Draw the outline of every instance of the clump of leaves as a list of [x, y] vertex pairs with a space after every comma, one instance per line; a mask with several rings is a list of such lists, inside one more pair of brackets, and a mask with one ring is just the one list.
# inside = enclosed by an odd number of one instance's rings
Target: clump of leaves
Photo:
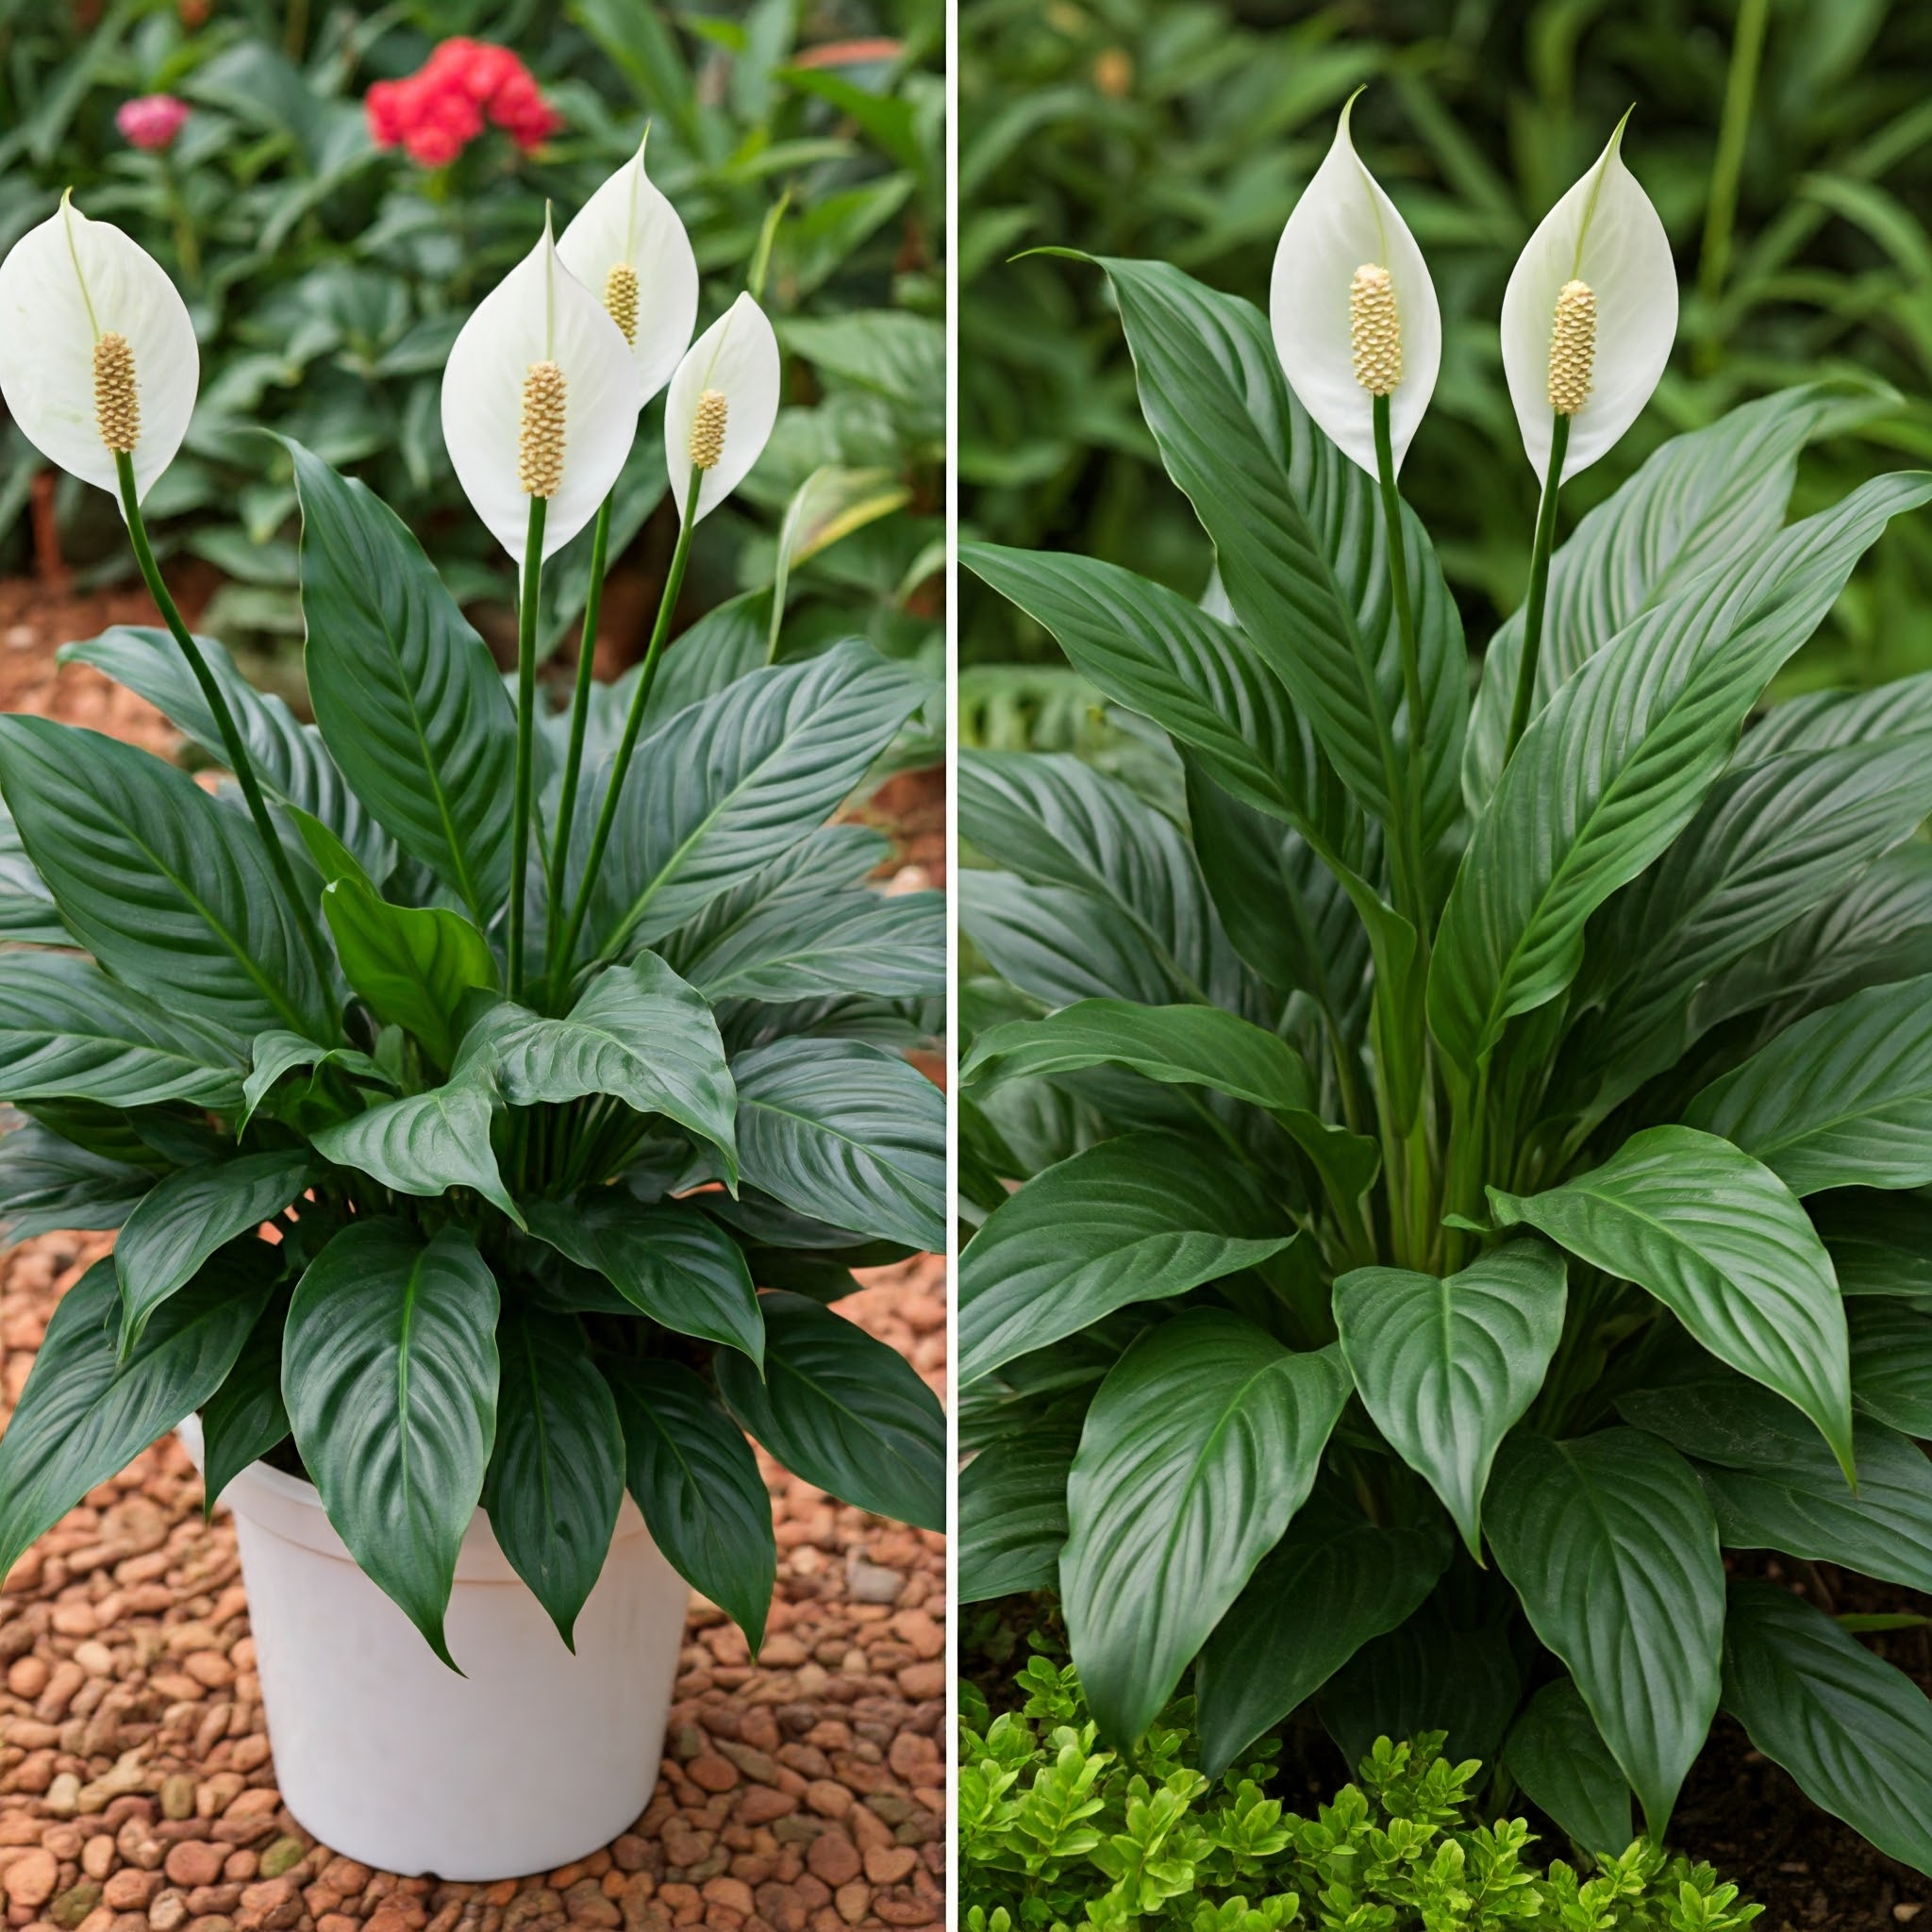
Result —
[[991, 1718], [976, 1690], [963, 1693], [958, 1827], [963, 1902], [969, 1932], [1004, 1932], [1083, 1924], [1107, 1932], [1137, 1925], [1146, 1932], [1278, 1932], [1292, 1926], [1333, 1932], [1475, 1932], [1506, 1927], [1530, 1932], [1734, 1932], [1762, 1912], [1713, 1872], [1640, 1840], [1587, 1874], [1561, 1859], [1541, 1872], [1526, 1857], [1535, 1838], [1524, 1821], [1474, 1822], [1471, 1794], [1480, 1765], [1445, 1758], [1441, 1731], [1401, 1743], [1378, 1736], [1351, 1783], [1309, 1820], [1265, 1794], [1278, 1741], [1261, 1740], [1247, 1762], [1211, 1778], [1199, 1770], [1192, 1699], [1177, 1700], [1128, 1755], [1100, 1747], [1074, 1670], [1036, 1655], [1016, 1681], [1027, 1694], [1022, 1710]]

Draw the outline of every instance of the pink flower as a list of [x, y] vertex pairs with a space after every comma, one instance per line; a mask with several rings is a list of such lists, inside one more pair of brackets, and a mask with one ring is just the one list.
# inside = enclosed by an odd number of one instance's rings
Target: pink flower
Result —
[[169, 94], [154, 94], [127, 99], [117, 111], [115, 119], [117, 129], [131, 145], [143, 150], [157, 152], [170, 148], [191, 112], [186, 103]]

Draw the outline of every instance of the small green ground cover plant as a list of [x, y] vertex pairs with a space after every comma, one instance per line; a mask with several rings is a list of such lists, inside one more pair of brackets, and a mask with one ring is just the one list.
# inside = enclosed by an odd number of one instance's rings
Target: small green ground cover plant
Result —
[[[508, 686], [407, 524], [371, 491], [290, 441], [303, 523], [300, 575], [313, 725], [242, 679], [221, 643], [186, 629], [149, 544], [142, 501], [182, 442], [196, 395], [196, 340], [180, 293], [131, 237], [63, 202], [0, 263], [0, 389], [42, 453], [116, 498], [165, 628], [120, 627], [69, 649], [152, 702], [233, 779], [208, 791], [175, 764], [92, 732], [25, 715], [0, 718], [0, 1093], [27, 1118], [0, 1137], [0, 1221], [13, 1239], [54, 1227], [119, 1229], [116, 1248], [60, 1301], [0, 1448], [0, 1567], [162, 1432], [200, 1412], [208, 1507], [251, 1461], [272, 1457], [308, 1475], [351, 1554], [439, 1652], [458, 1549], [477, 1507], [566, 1643], [603, 1565], [627, 1489], [670, 1563], [760, 1641], [776, 1569], [769, 1500], [745, 1432], [833, 1494], [930, 1528], [944, 1524], [942, 1415], [908, 1362], [826, 1306], [858, 1286], [851, 1270], [942, 1245], [943, 1103], [899, 1049], [931, 1036], [945, 967], [941, 895], [872, 889], [890, 841], [837, 818], [930, 691], [858, 636], [774, 663], [783, 597], [729, 600], [665, 649], [692, 532], [758, 461], [777, 415], [780, 353], [761, 308], [744, 292], [692, 343], [700, 277], [683, 225], [634, 152], [554, 242], [548, 225], [453, 344], [441, 393], [445, 432], [465, 492], [521, 578], [518, 675]], [[588, 530], [599, 563], [642, 407], [662, 390], [680, 534], [645, 659], [616, 687], [595, 684], [587, 647], [568, 711], [541, 705], [534, 680], [545, 560]]]
[[1932, 676], [1757, 708], [1888, 523], [1932, 500], [1932, 475], [1880, 475], [1813, 515], [1786, 520], [1798, 455], [1847, 402], [1830, 383], [1781, 391], [1666, 444], [1557, 546], [1558, 495], [1641, 410], [1667, 359], [1677, 298], [1664, 231], [1612, 141], [1524, 250], [1502, 308], [1503, 361], [1526, 455], [1544, 482], [1524, 605], [1489, 642], [1473, 693], [1457, 608], [1396, 472], [1436, 377], [1441, 339], [1426, 261], [1353, 148], [1345, 108], [1333, 148], [1280, 239], [1270, 317], [1159, 262], [1105, 259], [1150, 435], [1215, 548], [1219, 574], [1204, 604], [1082, 556], [965, 545], [967, 567], [1040, 623], [1136, 729], [1114, 774], [1064, 754], [963, 753], [961, 917], [981, 966], [962, 991], [961, 1178], [974, 1232], [960, 1269], [962, 1598], [1054, 1588], [1102, 1740], [1127, 1749], [1192, 1672], [1208, 1776], [1307, 1703], [1354, 1763], [1376, 1738], [1446, 1731], [1452, 1757], [1497, 1764], [1585, 1848], [1608, 1857], [1631, 1841], [1632, 1793], [1658, 1840], [1720, 1707], [1815, 1800], [1892, 1857], [1932, 1873], [1932, 1699], [1850, 1627], [1769, 1583], [1727, 1577], [1724, 1550], [1770, 1550], [1920, 1590], [1932, 1581]]
[[1035, 1655], [1018, 1679], [1024, 1706], [993, 1718], [976, 1690], [963, 1692], [958, 1843], [967, 1932], [1057, 1932], [1075, 1926], [1113, 1932], [1740, 1932], [1762, 1912], [1713, 1872], [1639, 1840], [1584, 1871], [1560, 1858], [1541, 1869], [1529, 1854], [1537, 1840], [1523, 1819], [1477, 1823], [1473, 1793], [1480, 1765], [1444, 1758], [1440, 1731], [1400, 1744], [1378, 1736], [1346, 1786], [1311, 1819], [1291, 1812], [1264, 1790], [1277, 1769], [1278, 1740], [1265, 1738], [1213, 1779], [1202, 1773], [1191, 1697], [1172, 1704], [1129, 1753], [1102, 1747], [1074, 1671]]

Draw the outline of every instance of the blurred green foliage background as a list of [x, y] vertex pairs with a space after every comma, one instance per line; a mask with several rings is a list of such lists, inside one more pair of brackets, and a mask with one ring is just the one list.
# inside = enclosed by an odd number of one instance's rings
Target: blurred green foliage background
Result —
[[[1932, 459], [1932, 5], [1913, 0], [1360, 0], [1321, 7], [1260, 0], [961, 0], [960, 470], [964, 530], [1008, 543], [1076, 549], [1131, 566], [1196, 596], [1211, 567], [1205, 539], [1159, 466], [1133, 403], [1132, 371], [1096, 270], [1058, 257], [1008, 258], [1041, 246], [1162, 258], [1265, 306], [1272, 252], [1289, 210], [1329, 145], [1339, 105], [1359, 85], [1355, 140], [1427, 253], [1445, 320], [1441, 379], [1401, 480], [1429, 525], [1476, 649], [1521, 596], [1538, 487], [1522, 451], [1500, 368], [1497, 318], [1509, 268], [1538, 220], [1596, 156], [1624, 108], [1636, 106], [1623, 153], [1658, 207], [1677, 255], [1683, 296], [1678, 348], [1650, 409], [1614, 452], [1563, 492], [1564, 528], [1629, 475], [1657, 442], [1761, 391], [1831, 373], [1895, 388], [1900, 407], [1810, 453], [1793, 513], [1818, 508], [1873, 471]], [[1073, 745], [1096, 722], [1046, 636], [962, 573], [962, 734], [968, 741]], [[1932, 523], [1897, 522], [1787, 682], [1876, 681], [1932, 665]]]
[[[204, 558], [225, 579], [203, 624], [232, 642], [293, 634], [297, 532], [289, 457], [262, 429], [292, 436], [373, 486], [416, 530], [460, 596], [485, 607], [512, 599], [510, 565], [462, 500], [442, 445], [438, 403], [443, 359], [469, 309], [540, 237], [547, 200], [560, 227], [649, 127], [648, 165], [691, 230], [704, 281], [699, 329], [756, 278], [787, 351], [787, 408], [754, 475], [699, 534], [687, 597], [694, 608], [772, 586], [791, 510], [787, 656], [859, 629], [891, 653], [941, 661], [943, 441], [943, 6], [932, 0], [0, 0], [0, 252], [50, 213], [70, 184], [85, 212], [121, 225], [163, 262], [187, 297], [202, 348], [201, 393], [185, 449], [147, 502], [158, 546]], [[428, 170], [371, 142], [362, 103], [372, 82], [415, 72], [440, 39], [461, 34], [511, 46], [528, 65], [562, 125], [533, 156], [491, 130], [444, 169]], [[665, 495], [658, 405], [650, 408], [621, 486], [612, 540], [659, 573], [675, 524]], [[115, 508], [105, 494], [60, 475], [49, 504], [60, 561], [82, 586], [128, 569]], [[0, 429], [0, 573], [36, 567], [30, 504], [48, 468], [10, 424]], [[149, 92], [176, 94], [192, 110], [171, 150], [142, 152], [116, 131], [116, 108]], [[588, 529], [545, 578], [546, 641], [567, 636], [588, 579]]]

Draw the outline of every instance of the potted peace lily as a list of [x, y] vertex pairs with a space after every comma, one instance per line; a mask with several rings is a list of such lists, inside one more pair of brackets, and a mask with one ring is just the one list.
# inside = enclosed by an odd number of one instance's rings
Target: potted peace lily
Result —
[[963, 990], [962, 1174], [978, 1226], [961, 1259], [962, 1597], [1053, 1587], [1104, 1739], [1141, 1735], [1191, 1670], [1209, 1776], [1306, 1704], [1356, 1761], [1378, 1736], [1447, 1729], [1452, 1756], [1492, 1763], [1589, 1850], [1618, 1855], [1633, 1838], [1632, 1792], [1658, 1836], [1720, 1707], [1810, 1794], [1890, 1855], [1932, 1873], [1932, 1702], [1859, 1638], [1889, 1620], [1837, 1618], [1766, 1580], [1727, 1574], [1724, 1551], [1771, 1551], [1932, 1588], [1932, 675], [1756, 708], [1890, 518], [1932, 498], [1932, 475], [1893, 474], [1790, 525], [1785, 508], [1804, 443], [1884, 400], [1813, 386], [1766, 397], [1666, 444], [1556, 547], [1558, 492], [1629, 426], [1663, 371], [1677, 311], [1670, 248], [1616, 137], [1535, 233], [1509, 280], [1501, 324], [1505, 373], [1542, 492], [1525, 604], [1490, 643], [1472, 700], [1457, 609], [1396, 477], [1438, 373], [1439, 311], [1422, 252], [1351, 146], [1348, 115], [1281, 238], [1269, 318], [1157, 262], [1105, 260], [1160, 457], [1215, 544], [1219, 577], [1204, 605], [1083, 557], [969, 545], [967, 565], [1055, 634], [1076, 669], [1173, 744], [1158, 800], [1060, 755], [968, 755], [960, 775], [960, 829], [991, 868], [962, 874], [962, 922], [991, 974]]
[[[321, 1840], [374, 1865], [473, 1879], [546, 1869], [601, 1843], [636, 1815], [653, 1786], [690, 1586], [724, 1607], [758, 1648], [776, 1562], [767, 1496], [744, 1431], [836, 1496], [927, 1527], [942, 1523], [941, 1410], [906, 1361], [828, 1308], [861, 1266], [942, 1244], [941, 1097], [897, 1052], [943, 976], [939, 897], [869, 891], [885, 841], [830, 819], [924, 695], [919, 683], [855, 639], [802, 662], [767, 664], [766, 625], [729, 604], [664, 649], [693, 529], [751, 468], [774, 423], [781, 370], [772, 326], [747, 293], [690, 346], [700, 286], [689, 242], [640, 155], [483, 301], [453, 347], [442, 390], [445, 437], [463, 489], [521, 571], [515, 699], [407, 527], [374, 495], [293, 443], [312, 726], [244, 682], [219, 643], [187, 631], [153, 558], [140, 506], [181, 442], [196, 393], [196, 341], [177, 291], [133, 240], [65, 202], [0, 265], [0, 386], [17, 424], [51, 459], [115, 494], [165, 629], [116, 629], [71, 651], [152, 700], [234, 780], [212, 794], [170, 763], [92, 733], [31, 717], [0, 717], [0, 785], [9, 815], [0, 1093], [30, 1118], [0, 1139], [0, 1208], [16, 1238], [45, 1227], [120, 1228], [115, 1250], [62, 1299], [0, 1450], [0, 1572], [90, 1489], [177, 1424], [236, 1514], [281, 1791]], [[681, 528], [646, 658], [615, 690], [592, 686], [588, 613], [573, 704], [558, 717], [538, 703], [534, 642], [544, 560], [594, 518], [600, 541], [642, 405], [667, 385], [665, 447]]]

